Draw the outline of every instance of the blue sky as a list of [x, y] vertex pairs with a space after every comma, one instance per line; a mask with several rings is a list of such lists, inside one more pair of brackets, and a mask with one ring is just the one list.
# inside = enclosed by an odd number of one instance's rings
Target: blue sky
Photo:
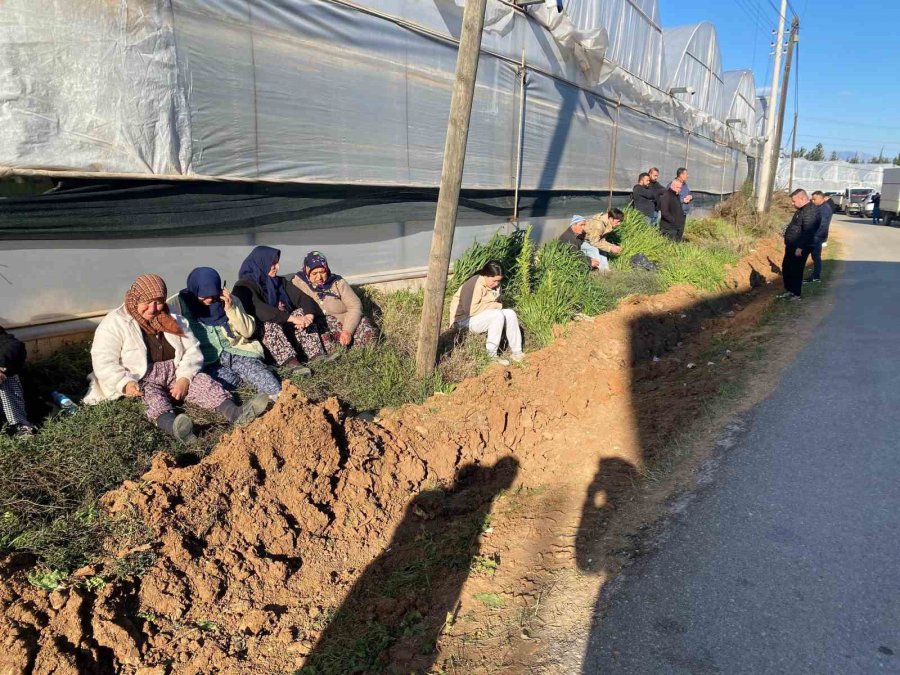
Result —
[[[895, 157], [900, 151], [900, 49], [898, 42], [900, 19], [900, 2], [895, 0], [789, 0], [800, 17], [798, 146], [811, 147], [822, 141], [827, 151], [860, 151], [877, 155], [883, 144], [885, 156]], [[659, 0], [663, 27], [669, 27], [709, 20], [716, 24], [724, 69], [753, 68], [758, 87], [771, 84], [771, 61], [769, 43], [775, 39], [768, 31], [776, 27], [777, 13], [768, 0]], [[788, 139], [793, 116], [794, 83], [792, 78], [784, 135]], [[757, 16], [766, 30], [754, 23]], [[771, 0], [777, 7], [781, 0]]]

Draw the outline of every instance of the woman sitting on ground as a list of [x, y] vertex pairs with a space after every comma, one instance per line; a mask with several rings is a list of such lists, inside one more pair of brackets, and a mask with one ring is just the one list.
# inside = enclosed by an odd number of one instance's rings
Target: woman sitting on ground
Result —
[[13, 429], [16, 435], [24, 437], [33, 435], [36, 431], [34, 426], [27, 418], [24, 394], [19, 376], [26, 359], [26, 350], [23, 343], [0, 327], [0, 423], [4, 422]]
[[324, 318], [325, 325], [319, 328], [326, 351], [332, 353], [340, 346], [347, 348], [351, 346], [366, 346], [374, 340], [376, 332], [370, 321], [363, 315], [362, 303], [347, 281], [332, 272], [325, 257], [317, 251], [312, 251], [305, 257], [302, 270], [295, 274], [291, 280], [292, 286], [317, 304]]
[[148, 418], [160, 428], [183, 442], [194, 441], [193, 422], [186, 414], [175, 414], [172, 402], [187, 401], [207, 410], [216, 410], [231, 422], [240, 424], [248, 422], [262, 413], [270, 402], [266, 395], [258, 395], [242, 406], [237, 406], [220, 384], [201, 371], [204, 359], [198, 342], [185, 319], [177, 314], [171, 314], [166, 303], [167, 290], [164, 281], [157, 274], [139, 276], [125, 295], [125, 303], [105, 316], [97, 328], [91, 349], [93, 372], [90, 377], [90, 390], [84, 400], [89, 404], [126, 397], [143, 398]]
[[240, 269], [238, 282], [233, 286], [233, 294], [242, 304], [245, 311], [257, 320], [257, 333], [275, 365], [291, 368], [295, 374], [310, 374], [311, 370], [301, 365], [300, 358], [311, 362], [323, 357], [324, 351], [318, 328], [314, 322], [316, 306], [312, 300], [298, 293], [293, 301], [288, 293], [283, 279], [278, 276], [280, 256], [280, 250], [265, 246], [257, 246], [244, 261]]
[[188, 321], [192, 332], [199, 342], [205, 365], [203, 371], [228, 388], [234, 389], [244, 382], [260, 393], [268, 395], [274, 401], [282, 389], [279, 380], [263, 363], [264, 353], [262, 345], [253, 339], [256, 329], [256, 321], [244, 311], [241, 302], [222, 286], [220, 275], [213, 268], [201, 267], [195, 269], [189, 274], [185, 288], [170, 300], [170, 305]]
[[498, 358], [498, 350], [504, 331], [511, 351], [511, 359], [518, 362], [524, 359], [522, 348], [522, 337], [516, 313], [511, 309], [504, 309], [500, 300], [500, 286], [503, 276], [503, 270], [499, 263], [490, 261], [482, 269], [463, 283], [453, 296], [450, 308], [451, 321], [454, 326], [467, 329], [475, 333], [487, 333], [486, 349], [490, 358], [504, 365], [509, 365], [509, 360]]

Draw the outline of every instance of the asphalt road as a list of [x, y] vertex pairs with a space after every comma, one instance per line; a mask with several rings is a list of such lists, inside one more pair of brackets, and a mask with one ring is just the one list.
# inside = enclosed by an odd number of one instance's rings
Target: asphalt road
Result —
[[815, 334], [782, 376], [776, 390], [749, 415], [737, 443], [721, 459], [712, 481], [674, 522], [658, 551], [630, 568], [600, 601], [583, 666], [583, 673], [861, 673], [900, 672], [900, 229], [872, 226], [860, 219], [839, 218], [845, 265], [834, 285], [835, 305]]

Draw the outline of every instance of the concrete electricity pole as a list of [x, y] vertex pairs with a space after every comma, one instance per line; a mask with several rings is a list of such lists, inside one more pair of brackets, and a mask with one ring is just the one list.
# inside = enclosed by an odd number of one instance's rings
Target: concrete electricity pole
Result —
[[771, 159], [772, 163], [766, 190], [766, 202], [763, 210], [769, 209], [775, 181], [775, 175], [779, 158], [790, 78], [794, 50], [798, 40], [799, 22], [798, 16], [794, 15], [792, 21], [782, 82], [781, 96], [777, 118], [777, 125]]
[[757, 184], [757, 211], [762, 212], [767, 211], [770, 201], [770, 193], [768, 192], [769, 178], [774, 172], [774, 167], [772, 167], [773, 148], [775, 131], [775, 115], [781, 68], [781, 58], [787, 7], [787, 0], [781, 0], [781, 7], [775, 45], [775, 49], [772, 82], [769, 96], [768, 111], [766, 122], [765, 141], [762, 153]]
[[463, 18], [443, 161], [441, 178], [432, 243], [430, 252], [423, 309], [420, 326], [416, 360], [416, 372], [420, 377], [431, 373], [435, 366], [451, 252], [457, 215], [469, 126], [482, 38], [486, 0], [466, 0], [463, 14]]

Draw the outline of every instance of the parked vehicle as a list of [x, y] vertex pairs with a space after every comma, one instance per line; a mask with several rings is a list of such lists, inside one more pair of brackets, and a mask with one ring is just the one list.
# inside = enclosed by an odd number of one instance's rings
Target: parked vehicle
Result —
[[865, 205], [866, 201], [876, 190], [872, 188], [860, 187], [853, 187], [845, 189], [844, 196], [844, 210], [848, 215], [865, 216]]
[[843, 192], [839, 191], [831, 191], [823, 193], [832, 200], [835, 206], [835, 213], [840, 213], [844, 211], [845, 205], [845, 197]]
[[883, 174], [883, 181], [881, 189], [881, 200], [880, 204], [881, 214], [885, 225], [891, 225], [892, 221], [896, 220], [900, 220], [900, 168], [885, 168]]

